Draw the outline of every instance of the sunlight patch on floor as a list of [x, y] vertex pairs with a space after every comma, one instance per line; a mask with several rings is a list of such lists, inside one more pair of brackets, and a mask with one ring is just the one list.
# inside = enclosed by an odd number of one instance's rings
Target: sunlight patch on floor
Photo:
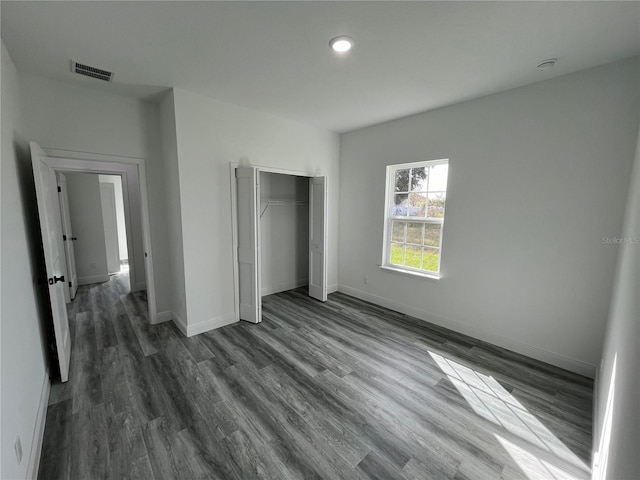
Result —
[[518, 466], [527, 477], [532, 480], [544, 479], [565, 480], [579, 480], [585, 477], [574, 475], [540, 458], [531, 452], [522, 447], [510, 442], [498, 435], [495, 435], [497, 439], [514, 460]]
[[[518, 445], [496, 434], [496, 437], [529, 479], [547, 478], [560, 480], [585, 478], [589, 477], [589, 467], [531, 413], [492, 376], [486, 375], [436, 353], [429, 352], [440, 368], [475, 412], [477, 414], [509, 433], [509, 437], [518, 439]], [[544, 456], [553, 456], [568, 468], [562, 469], [540, 457], [539, 450], [549, 453]]]

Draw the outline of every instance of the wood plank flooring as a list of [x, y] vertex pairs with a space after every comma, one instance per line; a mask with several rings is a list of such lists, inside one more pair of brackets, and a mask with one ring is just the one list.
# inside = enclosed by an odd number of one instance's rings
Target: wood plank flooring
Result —
[[148, 325], [144, 296], [128, 294], [128, 276], [120, 273], [105, 284], [81, 287], [69, 310], [73, 345], [69, 383], [52, 385], [39, 477], [43, 479], [369, 479], [566, 479], [590, 477], [592, 381], [588, 379], [336, 292], [323, 304], [307, 297], [303, 288], [263, 298], [263, 322], [257, 326], [242, 322], [187, 339], [170, 323]]

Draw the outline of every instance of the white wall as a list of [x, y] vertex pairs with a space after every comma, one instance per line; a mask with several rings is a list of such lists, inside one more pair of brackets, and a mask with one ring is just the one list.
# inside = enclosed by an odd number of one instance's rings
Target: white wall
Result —
[[[624, 228], [617, 237], [621, 239], [617, 268], [599, 373], [597, 377], [595, 396], [593, 479], [627, 479], [636, 478], [640, 469], [640, 457], [637, 450], [640, 443], [640, 376], [637, 371], [640, 364], [640, 133], [639, 129], [632, 181], [627, 202]], [[615, 248], [615, 243], [607, 248]]]
[[[261, 290], [263, 296], [302, 286], [308, 285], [309, 257], [309, 178], [265, 172], [260, 172], [260, 206], [262, 214], [261, 221]], [[288, 204], [267, 206], [269, 200], [302, 201], [304, 205]]]
[[[164, 182], [160, 146], [160, 130], [158, 105], [137, 99], [72, 85], [29, 74], [21, 74], [20, 83], [23, 94], [23, 113], [25, 121], [25, 136], [46, 148], [103, 154], [126, 157], [144, 158], [146, 165], [151, 236], [151, 241], [155, 260], [154, 269], [156, 293], [159, 312], [170, 310], [167, 262], [163, 261], [167, 255], [167, 227], [165, 221], [166, 206], [164, 192]], [[144, 286], [144, 254], [136, 254], [135, 270], [138, 277], [137, 282]], [[136, 250], [143, 252], [141, 239]]]
[[108, 281], [108, 269], [100, 190], [98, 174], [66, 173], [69, 202], [70, 216], [73, 234], [77, 239], [74, 243], [74, 249], [78, 281], [79, 285]]
[[102, 183], [110, 183], [114, 185], [116, 206], [117, 227], [118, 241], [118, 252], [120, 261], [126, 260], [128, 259], [127, 246], [127, 240], [126, 223], [124, 209], [122, 183], [122, 178], [118, 175], [99, 175], [99, 181]]
[[[340, 290], [584, 374], [593, 375], [599, 360], [615, 265], [616, 249], [602, 246], [602, 238], [620, 232], [639, 119], [638, 58], [562, 77], [342, 135], [340, 174]], [[448, 191], [440, 281], [426, 280], [381, 270], [385, 173], [385, 165], [442, 158], [450, 158]]]
[[120, 269], [117, 223], [115, 201], [115, 189], [113, 184], [99, 181], [99, 186], [101, 197], [101, 205], [105, 237], [104, 238], [105, 242], [107, 263], [109, 273], [117, 273]]
[[[46, 289], [37, 285], [38, 278], [46, 278], [42, 248], [39, 232], [37, 208], [30, 157], [21, 116], [21, 96], [18, 73], [3, 43], [2, 45], [1, 84], [1, 116], [2, 138], [0, 184], [2, 212], [1, 218], [0, 357], [1, 406], [0, 413], [0, 479], [25, 478], [33, 473], [37, 464], [40, 438], [48, 396], [47, 354], [49, 317], [46, 308]], [[13, 444], [19, 435], [23, 450], [22, 462], [18, 466]]]
[[339, 180], [339, 136], [333, 133], [241, 107], [223, 103], [174, 88], [175, 110], [185, 274], [189, 326], [200, 325], [197, 329], [223, 324], [234, 318], [233, 266], [229, 164], [234, 162], [317, 173], [328, 176], [329, 200], [329, 258], [328, 271], [329, 285], [337, 285], [337, 227]]
[[159, 106], [162, 149], [162, 168], [164, 183], [164, 192], [166, 200], [165, 222], [168, 232], [167, 255], [164, 262], [168, 270], [169, 285], [168, 304], [173, 317], [177, 317], [178, 324], [186, 324], [187, 312], [185, 285], [185, 275], [183, 242], [179, 171], [176, 132], [176, 124], [174, 100], [174, 94], [171, 90], [162, 99]]

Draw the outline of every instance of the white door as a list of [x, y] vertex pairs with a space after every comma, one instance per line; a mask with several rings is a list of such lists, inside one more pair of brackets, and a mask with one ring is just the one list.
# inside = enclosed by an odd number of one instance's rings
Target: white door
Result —
[[239, 303], [240, 319], [254, 323], [258, 323], [262, 320], [261, 309], [261, 285], [259, 240], [260, 236], [259, 230], [260, 226], [258, 202], [259, 198], [259, 173], [256, 167], [236, 167], [237, 198], [238, 259], [239, 287]]
[[327, 241], [327, 184], [326, 177], [314, 177], [310, 179], [309, 194], [310, 198], [309, 215], [309, 296], [324, 302], [327, 301], [327, 257], [326, 253]]
[[[68, 257], [66, 249], [67, 238], [67, 233], [65, 227], [65, 216], [63, 211], [62, 194], [62, 186], [60, 180], [61, 173], [56, 173], [56, 179], [58, 202], [60, 210], [61, 227], [63, 243], [61, 252], [64, 256], [63, 267], [63, 275], [65, 279], [66, 288], [63, 288], [65, 303], [70, 303], [73, 298], [71, 295], [71, 290], [69, 281], [71, 277]], [[65, 190], [66, 188], [66, 177], [65, 179]], [[68, 243], [72, 243], [70, 239]]]
[[115, 186], [111, 183], [100, 182], [100, 190], [102, 213], [105, 238], [105, 242], [108, 271], [109, 274], [119, 273], [120, 269], [117, 220], [115, 196]]
[[68, 278], [66, 279], [69, 287], [69, 297], [71, 300], [75, 298], [78, 286], [75, 258], [74, 242], [76, 239], [73, 235], [70, 213], [68, 195], [66, 176], [62, 173], [58, 173], [58, 193], [60, 206], [64, 247], [65, 252]]
[[60, 210], [58, 202], [56, 172], [48, 165], [46, 154], [34, 141], [30, 144], [34, 178], [47, 276], [47, 280], [49, 292], [58, 357], [62, 382], [66, 382], [68, 378], [71, 352], [71, 343], [64, 291], [67, 285], [64, 277], [65, 263]]

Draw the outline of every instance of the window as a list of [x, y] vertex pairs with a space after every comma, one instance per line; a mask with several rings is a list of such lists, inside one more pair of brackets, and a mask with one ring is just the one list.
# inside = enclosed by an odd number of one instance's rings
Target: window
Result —
[[387, 166], [387, 188], [385, 218], [385, 237], [382, 267], [409, 272], [430, 277], [439, 277], [448, 172], [448, 160], [429, 161]]

